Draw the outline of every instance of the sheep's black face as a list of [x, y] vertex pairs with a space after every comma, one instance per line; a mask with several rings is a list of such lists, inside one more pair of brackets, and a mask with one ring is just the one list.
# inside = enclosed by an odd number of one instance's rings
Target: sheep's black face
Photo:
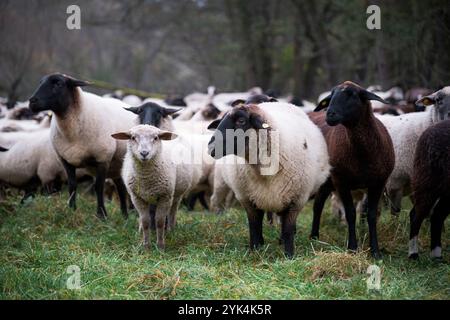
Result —
[[217, 118], [220, 114], [221, 112], [216, 106], [211, 103], [207, 105], [207, 106], [202, 112], [204, 119], [209, 120], [213, 120]]
[[41, 79], [39, 86], [30, 99], [29, 104], [30, 109], [34, 112], [38, 112], [46, 110], [50, 110], [57, 114], [64, 114], [73, 101], [74, 99], [74, 91], [76, 87], [88, 85], [88, 83], [80, 80], [78, 80], [62, 74], [52, 74]]
[[138, 107], [128, 108], [128, 110], [138, 115], [140, 124], [145, 124], [160, 128], [162, 119], [167, 117], [181, 110], [181, 108], [177, 109], [178, 108], [166, 108], [159, 105], [155, 103], [149, 102], [143, 105]]
[[366, 90], [351, 82], [347, 81], [333, 89], [331, 94], [328, 97], [321, 101], [315, 111], [319, 111], [323, 109], [327, 108], [326, 121], [330, 126], [335, 126], [339, 124], [346, 126], [353, 126], [368, 112], [372, 112], [369, 100], [376, 100], [386, 104], [388, 103], [376, 95]]
[[233, 154], [238, 156], [243, 157], [247, 154], [251, 130], [267, 129], [269, 126], [265, 123], [263, 119], [259, 114], [254, 112], [256, 106], [252, 105], [248, 106], [241, 106], [234, 109], [230, 112], [221, 120], [214, 121], [207, 129], [216, 129], [215, 132], [208, 145], [209, 153], [214, 159], [219, 159], [225, 156]]

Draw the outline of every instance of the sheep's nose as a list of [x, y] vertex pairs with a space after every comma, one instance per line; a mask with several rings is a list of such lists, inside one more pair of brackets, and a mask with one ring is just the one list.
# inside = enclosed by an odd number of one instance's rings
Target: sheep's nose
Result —
[[149, 152], [147, 151], [141, 151], [140, 153], [143, 158], [146, 158], [149, 154]]
[[328, 111], [327, 114], [328, 117], [332, 118], [336, 117], [336, 112], [332, 111]]

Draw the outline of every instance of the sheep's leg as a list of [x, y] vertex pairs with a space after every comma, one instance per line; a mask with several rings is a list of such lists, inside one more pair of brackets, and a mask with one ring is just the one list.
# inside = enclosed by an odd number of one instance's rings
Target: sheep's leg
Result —
[[379, 202], [381, 198], [383, 192], [384, 186], [379, 187], [375, 188], [368, 188], [368, 209], [367, 220], [369, 228], [369, 233], [371, 252], [372, 256], [377, 259], [381, 259], [381, 254], [379, 250], [377, 235], [377, 218]]
[[357, 242], [356, 233], [356, 211], [354, 205], [352, 196], [350, 190], [346, 189], [339, 189], [339, 196], [344, 206], [348, 229], [348, 249], [352, 251], [356, 251], [358, 246]]
[[105, 165], [99, 164], [96, 169], [95, 190], [97, 198], [97, 216], [101, 219], [106, 219], [107, 217], [107, 212], [104, 203], [104, 188], [107, 170], [107, 168]]
[[214, 191], [212, 196], [211, 199], [211, 210], [216, 213], [219, 214], [223, 213], [224, 211], [227, 207], [227, 202], [226, 200], [229, 192], [231, 191], [225, 183], [221, 184], [217, 183], [214, 187]]
[[166, 219], [170, 210], [171, 206], [171, 202], [167, 200], [162, 200], [157, 204], [155, 217], [157, 236], [157, 245], [160, 250], [164, 250], [165, 248], [165, 235]]
[[156, 231], [156, 224], [155, 220], [156, 210], [156, 205], [151, 204], [149, 208], [150, 224], [150, 228], [152, 231]]
[[311, 239], [319, 239], [319, 234], [321, 215], [326, 201], [329, 196], [333, 190], [333, 184], [329, 178], [319, 189], [315, 196], [313, 208], [313, 219], [312, 228], [310, 236]]
[[294, 237], [296, 233], [296, 222], [299, 211], [297, 207], [291, 207], [281, 214], [281, 239], [283, 240], [285, 249], [285, 255], [289, 258], [293, 258], [295, 248], [294, 243]]
[[177, 211], [179, 207], [182, 200], [182, 197], [178, 198], [180, 199], [174, 199], [170, 210], [168, 222], [168, 231], [172, 230], [175, 228], [176, 224], [176, 217]]
[[139, 231], [142, 232], [143, 236], [143, 245], [147, 250], [149, 247], [149, 235], [150, 221], [150, 217], [148, 209], [148, 204], [140, 199], [136, 197], [131, 196], [132, 202], [134, 205], [139, 214]]
[[273, 212], [267, 212], [267, 219], [269, 223], [269, 225], [273, 226], [274, 223]]
[[40, 182], [40, 181], [36, 176], [29, 181], [24, 190], [25, 190], [25, 193], [21, 200], [20, 204], [24, 204], [25, 202], [28, 198], [33, 196], [38, 189]]
[[249, 225], [250, 243], [250, 249], [256, 249], [259, 247], [264, 245], [264, 240], [262, 230], [263, 225], [264, 211], [256, 208], [251, 204], [245, 204], [244, 207], [247, 213]]
[[[417, 192], [415, 205], [411, 211], [410, 216], [411, 225], [410, 226], [409, 255], [408, 253], [410, 259], [417, 259], [419, 250], [418, 245], [418, 235], [422, 224], [424, 219], [430, 212], [434, 205], [437, 200], [436, 196], [430, 196], [427, 194]], [[434, 193], [429, 193], [431, 195]]]
[[206, 193], [207, 192], [204, 191], [200, 192], [198, 196], [199, 196], [199, 201], [202, 206], [205, 210], [209, 210], [209, 208], [206, 198]]
[[76, 208], [76, 195], [77, 187], [76, 170], [75, 166], [69, 164], [66, 160], [61, 158], [61, 161], [66, 172], [68, 179], [69, 200], [69, 207], [75, 210]]
[[445, 220], [449, 214], [450, 210], [450, 200], [446, 197], [441, 197], [433, 212], [430, 221], [431, 219], [431, 257], [435, 259], [442, 259], [442, 249], [441, 238], [443, 226]]
[[119, 198], [122, 215], [123, 215], [126, 220], [128, 217], [127, 197], [127, 191], [124, 183], [122, 179], [118, 178], [113, 180], [116, 186]]

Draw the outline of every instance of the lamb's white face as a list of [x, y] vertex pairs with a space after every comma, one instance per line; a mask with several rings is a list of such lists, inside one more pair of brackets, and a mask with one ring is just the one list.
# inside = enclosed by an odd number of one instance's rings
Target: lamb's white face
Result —
[[154, 158], [157, 154], [161, 152], [162, 145], [161, 140], [170, 140], [175, 139], [177, 135], [167, 131], [163, 131], [158, 128], [148, 125], [140, 125], [130, 129], [129, 132], [125, 132], [113, 134], [113, 138], [121, 140], [128, 140], [128, 149], [137, 160], [144, 162]]
[[128, 145], [130, 150], [133, 154], [135, 158], [141, 161], [147, 161], [151, 159], [160, 152], [161, 148], [161, 140], [159, 136], [160, 130], [154, 127], [148, 126], [143, 127], [136, 127], [130, 130], [130, 134], [131, 136]]

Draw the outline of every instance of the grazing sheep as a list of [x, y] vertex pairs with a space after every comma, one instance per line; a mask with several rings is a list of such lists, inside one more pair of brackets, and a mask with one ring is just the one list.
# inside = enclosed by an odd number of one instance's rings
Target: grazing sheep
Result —
[[422, 222], [433, 211], [430, 218], [431, 240], [431, 257], [437, 259], [442, 259], [442, 252], [441, 235], [444, 222], [450, 211], [450, 120], [445, 120], [429, 128], [423, 133], [418, 142], [415, 157], [412, 184], [414, 199], [414, 206], [411, 212], [411, 219], [409, 249], [409, 257], [413, 259], [418, 259], [418, 236]]
[[210, 103], [203, 107], [196, 113], [194, 115], [190, 120], [191, 121], [211, 121], [217, 119], [221, 112], [214, 104]]
[[168, 219], [167, 230], [174, 228], [176, 221], [176, 213], [183, 196], [197, 183], [200, 176], [200, 171], [197, 165], [179, 162], [179, 155], [173, 150], [184, 152], [185, 145], [181, 141], [165, 142], [177, 138], [176, 134], [147, 125], [139, 125], [126, 132], [117, 133], [112, 135], [115, 139], [128, 140], [128, 150], [125, 157], [122, 172], [122, 176], [133, 203], [140, 215], [140, 229], [143, 233], [145, 247], [149, 247], [149, 231], [151, 220], [149, 211], [151, 206], [155, 206], [155, 218], [157, 234], [157, 244], [160, 249], [165, 249], [165, 235], [166, 219]]
[[[256, 248], [264, 244], [262, 232], [262, 224], [264, 211], [276, 212], [281, 217], [281, 238], [284, 243], [286, 256], [292, 257], [294, 253], [294, 237], [296, 226], [296, 220], [299, 212], [308, 200], [328, 178], [330, 168], [328, 158], [325, 141], [320, 131], [310, 120], [304, 112], [292, 104], [279, 103], [263, 103], [259, 105], [243, 105], [234, 107], [222, 120], [218, 126], [209, 144], [210, 154], [216, 159], [233, 160], [224, 164], [222, 168], [222, 173], [238, 200], [245, 209], [248, 217], [250, 236], [250, 248]], [[234, 136], [228, 137], [231, 132]], [[270, 159], [265, 158], [268, 154]]]
[[450, 110], [450, 87], [446, 87], [438, 91], [417, 101], [417, 105], [423, 107], [428, 106], [427, 111], [406, 114], [398, 117], [386, 116], [377, 116], [380, 121], [385, 125], [392, 139], [394, 147], [396, 161], [394, 169], [386, 185], [387, 192], [392, 203], [391, 208], [391, 214], [397, 214], [401, 209], [401, 201], [403, 196], [409, 194], [413, 171], [414, 161], [414, 155], [419, 138], [426, 129], [447, 117]]
[[154, 126], [166, 131], [174, 131], [173, 121], [171, 115], [181, 110], [181, 108], [174, 108], [164, 107], [152, 102], [148, 102], [140, 106], [126, 109], [138, 115], [137, 124], [146, 124]]
[[349, 234], [348, 249], [357, 250], [357, 243], [355, 225], [356, 215], [351, 190], [368, 189], [368, 221], [371, 252], [374, 257], [379, 258], [380, 254], [378, 246], [376, 223], [376, 217], [379, 201], [383, 192], [386, 182], [394, 167], [395, 159], [392, 141], [384, 125], [374, 116], [370, 101], [374, 100], [384, 102], [380, 97], [349, 81], [347, 81], [334, 88], [329, 96], [320, 102], [315, 112], [327, 108], [327, 112], [310, 114], [312, 119], [321, 129], [327, 142], [331, 168], [331, 178], [320, 189], [314, 200], [314, 216], [311, 234], [311, 238], [319, 238], [320, 218], [325, 201], [333, 190], [335, 188], [344, 205]]
[[67, 173], [68, 178], [70, 199], [69, 206], [76, 209], [76, 191], [77, 187], [76, 174], [76, 168], [87, 168], [96, 174], [95, 188], [97, 199], [97, 217], [106, 218], [107, 214], [104, 204], [104, 198], [103, 194], [105, 179], [110, 177], [115, 182], [121, 204], [122, 214], [127, 218], [126, 189], [120, 177], [120, 172], [124, 155], [126, 151], [126, 144], [115, 140], [110, 137], [112, 133], [129, 129], [135, 124], [136, 116], [132, 113], [124, 109], [127, 105], [116, 99], [104, 98], [82, 91], [80, 87], [88, 85], [88, 83], [62, 74], [52, 74], [44, 77], [36, 91], [30, 99], [30, 109], [35, 112], [47, 110], [52, 110], [54, 115], [51, 125], [51, 141], [56, 152], [60, 158]]

